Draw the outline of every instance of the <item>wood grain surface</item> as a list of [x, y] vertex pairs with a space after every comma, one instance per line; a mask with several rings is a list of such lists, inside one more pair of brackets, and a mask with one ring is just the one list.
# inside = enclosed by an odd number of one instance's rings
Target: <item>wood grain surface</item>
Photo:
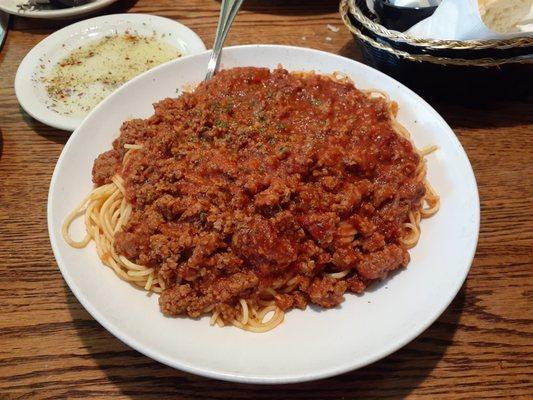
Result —
[[[195, 376], [166, 367], [134, 351], [107, 332], [82, 308], [62, 279], [51, 251], [46, 226], [46, 204], [49, 181], [56, 161], [68, 137], [67, 133], [40, 124], [21, 110], [15, 97], [13, 82], [17, 67], [26, 53], [44, 37], [69, 23], [64, 21], [43, 21], [14, 18], [0, 57], [0, 278], [3, 283], [0, 287], [0, 399], [110, 398], [237, 399], [497, 399], [533, 398], [533, 106], [532, 98], [471, 104], [432, 103], [455, 130], [473, 165], [479, 187], [482, 207], [480, 240], [473, 266], [466, 282], [457, 297], [436, 323], [410, 344], [387, 358], [360, 370], [322, 381], [281, 386], [258, 386], [227, 383]], [[355, 58], [360, 56], [350, 36], [342, 26], [337, 11], [338, 1], [315, 0], [287, 1], [247, 0], [228, 38], [227, 44], [274, 43], [312, 47]], [[121, 1], [100, 13], [132, 12], [151, 13], [175, 19], [190, 26], [211, 46], [216, 25], [219, 3], [214, 0], [141, 0]], [[336, 34], [325, 25], [331, 24], [342, 28]]]

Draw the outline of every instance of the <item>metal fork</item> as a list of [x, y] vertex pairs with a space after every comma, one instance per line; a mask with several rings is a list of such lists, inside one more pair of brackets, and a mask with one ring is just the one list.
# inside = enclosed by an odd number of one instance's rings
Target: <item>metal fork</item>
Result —
[[219, 66], [221, 50], [232, 23], [244, 0], [222, 0], [220, 13], [213, 47], [207, 69], [205, 80], [211, 79], [217, 71]]

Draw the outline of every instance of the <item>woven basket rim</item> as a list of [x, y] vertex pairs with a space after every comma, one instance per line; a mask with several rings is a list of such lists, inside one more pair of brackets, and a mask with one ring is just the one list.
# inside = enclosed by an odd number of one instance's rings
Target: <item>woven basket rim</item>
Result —
[[487, 57], [475, 59], [452, 58], [436, 56], [428, 54], [412, 54], [408, 52], [394, 48], [384, 43], [379, 42], [368, 36], [352, 24], [349, 17], [350, 13], [349, 4], [350, 0], [341, 0], [339, 10], [342, 19], [345, 25], [350, 31], [353, 34], [370, 45], [375, 48], [392, 54], [400, 58], [407, 59], [411, 61], [424, 62], [429, 62], [435, 64], [446, 65], [488, 67], [499, 66], [504, 64], [519, 63], [533, 63], [533, 58], [526, 56], [520, 56], [509, 58], [496, 59]]
[[403, 42], [415, 46], [423, 46], [436, 49], [467, 49], [471, 50], [482, 49], [505, 49], [512, 48], [533, 46], [533, 37], [522, 37], [510, 39], [469, 40], [442, 40], [418, 38], [396, 31], [387, 29], [382, 25], [373, 21], [365, 15], [359, 6], [355, 4], [355, 0], [342, 0], [341, 3], [347, 3], [352, 16], [360, 22], [363, 26], [379, 36], [385, 38]]

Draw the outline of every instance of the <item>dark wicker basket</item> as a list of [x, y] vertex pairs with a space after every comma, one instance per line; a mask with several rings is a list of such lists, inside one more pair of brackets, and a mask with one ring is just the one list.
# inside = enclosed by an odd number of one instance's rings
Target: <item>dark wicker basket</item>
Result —
[[466, 41], [418, 39], [395, 31], [388, 30], [377, 22], [377, 17], [367, 8], [365, 0], [341, 0], [340, 12], [345, 24], [352, 33], [362, 52], [364, 62], [382, 71], [400, 81], [425, 97], [436, 98], [486, 99], [497, 97], [523, 97], [533, 94], [533, 38], [521, 38], [506, 40], [470, 40]]

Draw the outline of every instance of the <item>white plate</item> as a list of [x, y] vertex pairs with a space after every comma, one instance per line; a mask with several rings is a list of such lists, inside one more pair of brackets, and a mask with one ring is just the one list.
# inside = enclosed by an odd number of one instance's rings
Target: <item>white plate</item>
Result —
[[304, 311], [294, 310], [286, 314], [285, 322], [271, 332], [254, 334], [231, 327], [210, 327], [207, 317], [197, 320], [185, 318], [167, 318], [160, 313], [156, 295], [150, 296], [117, 278], [111, 270], [101, 264], [92, 245], [80, 250], [69, 247], [62, 239], [59, 229], [65, 217], [91, 189], [91, 170], [93, 161], [98, 154], [109, 149], [123, 121], [135, 117], [149, 117], [152, 113], [152, 103], [167, 97], [175, 97], [176, 88], [187, 88], [202, 81], [210, 52], [173, 61], [147, 72], [126, 84], [100, 104], [71, 136], [59, 159], [51, 182], [48, 205], [49, 232], [54, 253], [63, 276], [73, 292], [90, 314], [115, 336], [140, 352], [170, 366], [200, 375], [231, 381], [262, 383], [282, 383], [306, 381], [330, 376], [361, 367], [388, 355], [418, 336], [445, 310], [460, 288], [468, 272], [476, 248], [479, 226], [479, 200], [475, 178], [466, 154], [451, 129], [435, 110], [411, 90], [384, 74], [352, 60], [316, 50], [274, 45], [252, 45], [226, 48], [223, 53], [222, 68], [241, 66], [261, 66], [274, 68], [280, 64], [290, 70], [313, 70], [323, 73], [341, 72], [351, 77], [358, 87], [384, 89], [400, 106], [399, 119], [412, 133], [417, 146], [436, 144], [440, 149], [428, 159], [429, 179], [442, 197], [442, 207], [436, 216], [422, 222], [422, 235], [419, 243], [411, 252], [412, 259], [408, 268], [361, 296], [347, 294], [340, 308], [319, 312], [310, 308]]
[[0, 11], [0, 49], [1, 51], [2, 47], [4, 41], [7, 34], [9, 23], [9, 14], [4, 13]]
[[15, 88], [17, 99], [24, 110], [33, 117], [45, 124], [61, 129], [74, 131], [80, 124], [84, 117], [63, 115], [47, 107], [46, 101], [47, 97], [46, 89], [40, 78], [48, 73], [58, 61], [65, 57], [70, 51], [91, 41], [97, 40], [109, 34], [117, 32], [134, 31], [141, 35], [149, 35], [154, 32], [165, 35], [164, 40], [176, 47], [179, 52], [185, 56], [202, 52], [206, 49], [204, 44], [198, 35], [184, 25], [170, 19], [146, 14], [114, 14], [94, 18], [78, 22], [68, 26], [54, 33], [43, 40], [32, 49], [25, 57], [19, 66], [15, 79]]
[[65, 8], [61, 9], [41, 10], [28, 10], [24, 11], [20, 10], [19, 5], [27, 3], [27, 0], [0, 0], [0, 9], [8, 13], [19, 16], [34, 18], [54, 19], [59, 18], [68, 18], [83, 15], [98, 10], [118, 0], [94, 0], [86, 4], [75, 7]]

